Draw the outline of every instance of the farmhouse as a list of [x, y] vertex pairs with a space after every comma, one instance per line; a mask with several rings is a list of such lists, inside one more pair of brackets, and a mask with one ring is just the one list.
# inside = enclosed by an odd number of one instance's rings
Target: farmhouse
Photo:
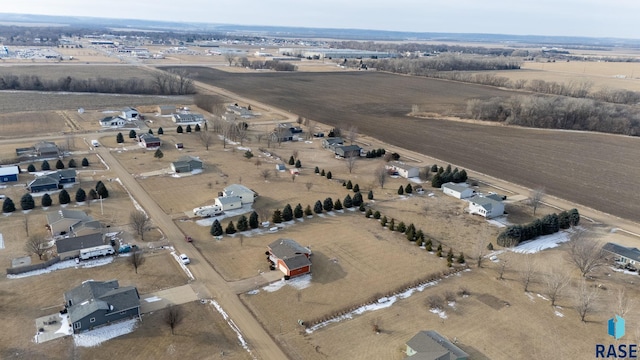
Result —
[[151, 134], [147, 133], [143, 133], [143, 134], [138, 135], [138, 138], [140, 146], [147, 148], [158, 148], [161, 146], [161, 142], [159, 138]]
[[321, 143], [322, 147], [330, 150], [335, 151], [335, 147], [344, 145], [344, 142], [342, 138], [338, 137], [327, 137], [329, 138], [324, 138]]
[[283, 272], [286, 279], [297, 276], [306, 274], [311, 272], [311, 262], [309, 258], [312, 255], [310, 249], [302, 246], [293, 240], [289, 239], [279, 239], [270, 244], [269, 243], [267, 254], [269, 255], [269, 259], [273, 266]]
[[504, 214], [504, 205], [502, 202], [489, 197], [486, 197], [482, 195], [475, 195], [469, 199], [469, 210], [470, 214], [477, 214], [482, 216], [488, 219], [500, 216]]
[[27, 184], [27, 189], [31, 192], [36, 192], [52, 190], [56, 190], [60, 188], [65, 184], [70, 184], [75, 183], [76, 179], [76, 169], [65, 169], [63, 170], [59, 170], [55, 172], [37, 177], [33, 180]]
[[467, 183], [456, 183], [450, 182], [442, 185], [441, 188], [444, 194], [454, 197], [458, 199], [463, 199], [468, 198], [472, 196], [476, 193], [474, 189], [470, 188]]
[[[46, 227], [51, 232], [52, 236], [62, 235], [73, 232], [74, 226], [78, 230], [80, 230], [81, 224], [95, 221], [83, 211], [77, 210], [73, 210], [61, 209], [61, 210], [46, 213], [47, 223]], [[95, 230], [95, 225], [91, 225]]]
[[406, 343], [406, 353], [408, 357], [407, 359], [424, 360], [467, 360], [470, 356], [434, 330], [430, 330], [428, 331], [421, 331], [418, 333]]
[[52, 142], [49, 142], [43, 141], [34, 145], [34, 149], [36, 153], [37, 156], [44, 157], [55, 157], [59, 156], [59, 150], [56, 144]]
[[228, 105], [227, 108], [228, 111], [234, 114], [242, 117], [245, 118], [253, 117], [254, 113], [246, 107], [244, 107], [236, 105]]
[[280, 142], [293, 141], [294, 136], [290, 129], [280, 128], [277, 129], [270, 134], [271, 141], [276, 142]]
[[419, 168], [407, 164], [399, 161], [394, 161], [385, 165], [385, 168], [390, 171], [396, 173], [400, 176], [404, 178], [410, 178], [419, 176]]
[[68, 312], [70, 325], [72, 324], [74, 333], [85, 331], [120, 320], [136, 317], [140, 317], [140, 298], [137, 290], [134, 286], [120, 287], [117, 280], [103, 281], [105, 282], [89, 280], [84, 282], [79, 286], [69, 291], [64, 294], [65, 311]]
[[110, 116], [102, 119], [99, 122], [102, 127], [122, 127], [126, 124], [127, 120], [120, 116]]
[[203, 115], [202, 114], [194, 113], [190, 113], [188, 114], [173, 114], [172, 117], [173, 122], [179, 124], [199, 124], [204, 122], [205, 120]]
[[172, 105], [160, 105], [157, 107], [157, 111], [159, 115], [172, 115], [176, 110], [176, 106]]
[[637, 248], [626, 247], [618, 244], [610, 242], [604, 245], [603, 250], [615, 256], [615, 261], [618, 265], [631, 268], [636, 269], [640, 263], [640, 250]]
[[8, 166], [4, 167], [0, 167], [0, 183], [18, 181], [19, 167], [17, 166]]
[[241, 204], [252, 204], [257, 196], [257, 193], [250, 189], [245, 186], [237, 184], [231, 184], [223, 189], [223, 193], [224, 197], [236, 196], [241, 198]]
[[132, 120], [136, 120], [138, 118], [139, 114], [139, 113], [135, 108], [129, 107], [127, 107], [122, 110], [121, 117], [130, 121]]
[[342, 158], [359, 157], [361, 152], [361, 148], [357, 145], [350, 145], [346, 146], [336, 146], [334, 150], [336, 156], [338, 156]]
[[61, 260], [65, 260], [79, 257], [81, 250], [98, 246], [105, 245], [104, 239], [102, 233], [93, 233], [85, 235], [69, 237], [59, 239], [55, 242], [57, 253]]
[[217, 197], [215, 200], [215, 205], [219, 206], [223, 211], [227, 211], [240, 208], [242, 207], [242, 199], [238, 196], [224, 196], [222, 197]]
[[203, 162], [199, 158], [187, 155], [181, 157], [176, 161], [171, 164], [171, 168], [174, 172], [179, 173], [190, 172], [194, 170], [201, 169], [203, 168]]

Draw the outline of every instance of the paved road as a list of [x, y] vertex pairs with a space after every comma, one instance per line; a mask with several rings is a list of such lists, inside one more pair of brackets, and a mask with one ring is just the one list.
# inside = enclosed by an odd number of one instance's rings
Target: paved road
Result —
[[170, 216], [165, 213], [126, 169], [115, 159], [107, 148], [99, 147], [95, 150], [111, 168], [115, 175], [135, 198], [138, 203], [144, 208], [148, 215], [172, 243], [178, 253], [185, 253], [190, 257], [191, 261], [189, 268], [196, 279], [192, 285], [201, 298], [214, 298], [233, 320], [240, 329], [254, 354], [261, 359], [284, 359], [288, 358], [275, 342], [239, 299], [236, 294], [236, 289], [232, 288], [206, 261], [199, 252], [194, 249], [192, 245], [183, 241], [184, 235], [172, 220]]

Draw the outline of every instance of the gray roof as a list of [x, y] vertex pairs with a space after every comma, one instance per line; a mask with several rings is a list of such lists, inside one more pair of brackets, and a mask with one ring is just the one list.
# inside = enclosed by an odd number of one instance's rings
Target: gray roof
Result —
[[406, 170], [410, 170], [418, 167], [416, 166], [410, 165], [402, 162], [396, 161], [393, 162], [388, 164], [388, 166], [392, 166], [398, 168]]
[[53, 184], [57, 185], [59, 182], [59, 180], [55, 178], [48, 175], [42, 175], [44, 176], [39, 176], [35, 178], [35, 179], [28, 183], [28, 187], [39, 186]]
[[195, 161], [201, 163], [202, 163], [202, 159], [201, 161], [199, 158], [188, 155], [183, 155], [185, 156], [181, 156], [177, 161], [178, 162], [186, 162]]
[[503, 201], [503, 197], [500, 195], [494, 193], [492, 194], [484, 195], [484, 197], [488, 198], [501, 202]]
[[335, 150], [336, 152], [341, 151], [347, 153], [345, 152], [357, 151], [355, 150], [360, 151], [361, 148], [357, 145], [347, 145], [343, 146], [339, 146], [335, 148]]
[[492, 209], [494, 205], [498, 204], [501, 202], [494, 200], [494, 199], [483, 196], [475, 195], [469, 199], [469, 202], [475, 203], [475, 204], [479, 205], [488, 211]]
[[173, 114], [174, 119], [175, 118], [176, 122], [196, 122], [203, 121], [205, 117], [201, 114], [193, 113], [189, 113], [191, 114]]
[[228, 204], [236, 202], [241, 202], [241, 198], [238, 196], [224, 196], [222, 197], [218, 197], [219, 202], [224, 205], [224, 204]]
[[442, 185], [441, 188], [446, 188], [459, 192], [461, 192], [467, 189], [469, 189], [469, 186], [465, 183], [457, 183], [449, 182]]
[[120, 116], [109, 116], [100, 120], [100, 123], [109, 123], [112, 121], [120, 119], [124, 121], [126, 121], [126, 119], [125, 119]]
[[627, 247], [614, 243], [609, 242], [603, 246], [603, 250], [607, 251], [625, 258], [640, 262], [640, 249], [636, 248]]
[[91, 234], [75, 237], [70, 237], [56, 240], [56, 244], [57, 252], [58, 254], [76, 250], [79, 250], [102, 245], [105, 245], [102, 234], [100, 233]]
[[340, 144], [344, 143], [343, 139], [339, 137], [333, 137], [329, 138], [326, 138], [322, 141], [329, 145]]
[[55, 173], [50, 175], [54, 175], [56, 176], [60, 179], [67, 178], [75, 178], [77, 174], [76, 170], [74, 169], [61, 169], [63, 170], [59, 170]]
[[160, 142], [160, 139], [157, 137], [153, 135], [148, 133], [144, 133], [144, 134], [139, 135], [140, 140], [142, 140], [146, 143], [149, 143]]
[[19, 173], [19, 169], [18, 166], [14, 166], [16, 165], [12, 166], [0, 167], [0, 176], [3, 175], [10, 175], [17, 174]]
[[[89, 280], [84, 282], [79, 286], [69, 291], [64, 294], [65, 304], [69, 311], [69, 316], [71, 324], [89, 315], [98, 310], [107, 310], [110, 312], [118, 312], [135, 307], [140, 305], [139, 295], [136, 288], [132, 286], [124, 287], [120, 288], [117, 280], [112, 280], [104, 282]], [[71, 306], [68, 305], [71, 300]]]
[[35, 144], [34, 147], [36, 150], [42, 152], [43, 150], [46, 152], [55, 152], [59, 151], [57, 145], [53, 142], [42, 141]]
[[70, 229], [75, 232], [85, 229], [98, 230], [102, 228], [101, 223], [97, 220], [89, 220], [87, 221], [82, 221], [78, 223], [71, 226]]
[[282, 259], [296, 255], [301, 254], [309, 254], [312, 252], [307, 248], [302, 246], [293, 240], [291, 239], [279, 239], [269, 244], [269, 249], [271, 250], [272, 254]]
[[250, 189], [243, 185], [237, 184], [231, 184], [223, 189], [224, 192], [227, 193], [231, 194], [254, 193], [254, 191]]
[[74, 219], [80, 221], [90, 221], [93, 219], [87, 215], [84, 211], [78, 210], [74, 210], [62, 209], [60, 210], [46, 213], [46, 216], [48, 224], [52, 224], [63, 219]]
[[467, 358], [470, 356], [453, 344], [441, 335], [435, 331], [431, 330], [427, 331], [421, 331], [408, 341], [406, 345], [418, 353], [409, 358], [413, 358], [419, 354], [424, 356], [419, 357], [422, 359], [452, 359]]

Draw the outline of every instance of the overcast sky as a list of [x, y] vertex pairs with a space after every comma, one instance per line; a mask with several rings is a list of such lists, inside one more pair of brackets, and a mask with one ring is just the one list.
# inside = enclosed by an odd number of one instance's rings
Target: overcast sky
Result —
[[426, 32], [483, 33], [529, 35], [579, 36], [597, 37], [640, 38], [640, 0], [419, 0], [378, 0], [360, 1], [338, 0], [245, 0], [239, 1], [199, 0], [3, 0], [0, 12], [76, 16], [111, 17], [250, 25], [263, 25], [365, 29]]

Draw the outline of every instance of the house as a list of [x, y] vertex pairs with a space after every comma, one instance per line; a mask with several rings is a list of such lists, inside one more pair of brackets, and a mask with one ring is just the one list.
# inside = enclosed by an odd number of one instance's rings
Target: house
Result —
[[240, 208], [242, 207], [242, 199], [238, 196], [224, 196], [222, 197], [217, 197], [215, 200], [215, 205], [219, 206], [223, 211], [227, 211]]
[[470, 188], [467, 183], [457, 183], [449, 182], [442, 185], [441, 188], [444, 194], [454, 197], [458, 199], [463, 199], [468, 198], [472, 196], [476, 193], [474, 189]]
[[55, 245], [56, 245], [57, 253], [61, 260], [66, 260], [76, 258], [80, 256], [80, 252], [81, 250], [98, 246], [105, 245], [105, 241], [102, 233], [95, 233], [78, 236], [67, 237], [56, 240]]
[[127, 107], [122, 110], [121, 117], [129, 121], [133, 120], [137, 120], [139, 116], [139, 112], [134, 108], [130, 107]]
[[39, 142], [34, 145], [34, 149], [37, 156], [44, 157], [55, 157], [59, 156], [59, 152], [60, 152], [56, 144], [52, 142], [42, 141], [40, 142]]
[[310, 249], [302, 246], [293, 240], [291, 239], [279, 239], [268, 245], [268, 251], [269, 259], [274, 268], [278, 269], [284, 273], [286, 279], [297, 276], [306, 274], [311, 272], [311, 263], [310, 259], [311, 253]]
[[500, 201], [481, 195], [475, 195], [469, 199], [469, 212], [472, 214], [477, 214], [482, 216], [488, 219], [493, 218], [500, 216], [504, 214], [504, 204]]
[[289, 130], [294, 134], [298, 133], [302, 133], [303, 131], [301, 127], [292, 125], [293, 124], [286, 122], [288, 123], [280, 123], [278, 124], [278, 128], [281, 129]]
[[246, 107], [235, 105], [228, 105], [226, 110], [238, 116], [245, 118], [247, 118], [255, 116], [253, 112]]
[[345, 146], [335, 146], [334, 151], [336, 156], [340, 156], [342, 158], [359, 157], [361, 152], [361, 148], [357, 145], [349, 145]]
[[143, 134], [138, 135], [138, 139], [140, 146], [147, 148], [147, 149], [152, 148], [158, 148], [161, 146], [161, 142], [159, 138], [151, 134], [147, 133], [143, 133]]
[[18, 181], [18, 175], [20, 171], [19, 167], [17, 166], [8, 166], [4, 167], [0, 167], [0, 183]]
[[286, 165], [282, 163], [278, 164], [276, 164], [275, 167], [277, 171], [285, 171], [286, 169]]
[[245, 186], [237, 184], [231, 184], [223, 189], [223, 195], [226, 197], [236, 196], [241, 198], [241, 204], [252, 204], [257, 196], [256, 192], [250, 189]]
[[408, 357], [407, 359], [426, 360], [468, 360], [470, 356], [441, 335], [435, 331], [431, 330], [428, 331], [420, 331], [406, 343], [406, 353]]
[[73, 227], [85, 222], [95, 221], [83, 211], [77, 210], [73, 210], [61, 209], [61, 210], [46, 213], [47, 224], [46, 227], [51, 232], [52, 236], [63, 235], [71, 232]]
[[76, 182], [76, 169], [64, 169], [44, 175], [39, 176], [27, 184], [27, 188], [31, 193], [36, 192], [52, 190], [56, 190], [60, 188], [65, 184], [72, 184]]
[[103, 281], [99, 281], [87, 280], [77, 287], [69, 291], [64, 294], [65, 311], [68, 313], [69, 321], [73, 328], [74, 333], [90, 330], [96, 327], [122, 320], [136, 317], [140, 318], [140, 297], [136, 288], [132, 286], [120, 287], [117, 280]]
[[172, 117], [173, 122], [179, 124], [199, 124], [204, 122], [205, 120], [203, 115], [202, 114], [194, 113], [189, 113], [187, 114], [173, 114]]
[[176, 106], [172, 105], [159, 105], [157, 108], [157, 113], [160, 115], [172, 115], [176, 110]]
[[279, 128], [275, 130], [270, 134], [271, 141], [276, 142], [280, 142], [293, 141], [294, 136], [290, 129], [280, 128]]
[[626, 247], [615, 243], [608, 242], [608, 243], [604, 245], [603, 250], [615, 256], [615, 262], [619, 265], [630, 268], [635, 269], [639, 267], [637, 264], [640, 264], [640, 250], [637, 248]]
[[203, 162], [199, 158], [187, 155], [181, 157], [176, 161], [171, 164], [171, 168], [174, 172], [179, 173], [186, 172], [190, 172], [194, 170], [201, 169], [203, 168]]
[[122, 127], [126, 124], [127, 120], [120, 116], [110, 116], [102, 119], [99, 122], [102, 127]]
[[419, 168], [414, 166], [409, 165], [405, 163], [396, 161], [385, 164], [385, 168], [390, 171], [396, 173], [400, 176], [404, 178], [410, 178], [419, 176]]
[[338, 137], [327, 137], [329, 138], [324, 138], [321, 143], [322, 147], [330, 150], [335, 151], [335, 147], [344, 145], [344, 142], [342, 138]]

